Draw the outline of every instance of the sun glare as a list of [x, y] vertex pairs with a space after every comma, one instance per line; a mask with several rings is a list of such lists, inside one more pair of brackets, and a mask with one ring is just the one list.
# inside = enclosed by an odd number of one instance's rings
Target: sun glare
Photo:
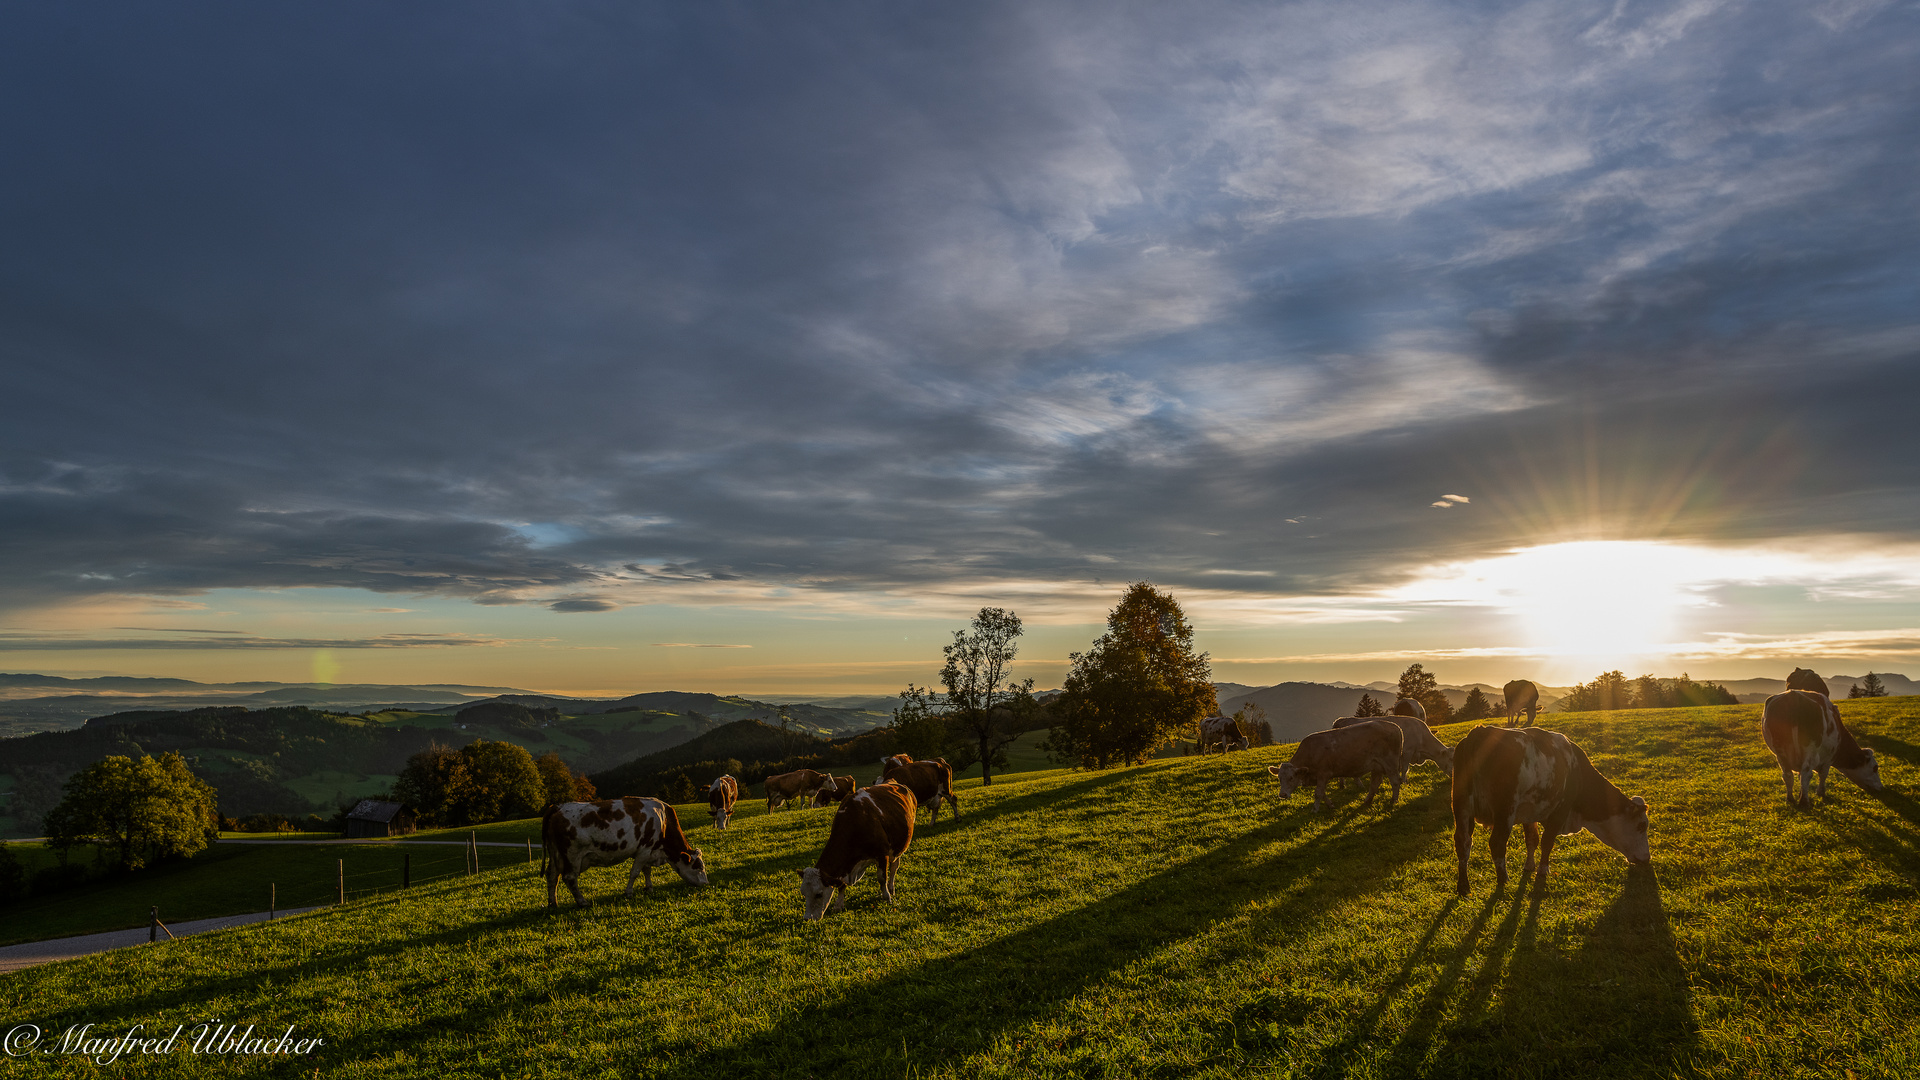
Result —
[[1532, 548], [1483, 564], [1486, 581], [1505, 608], [1519, 617], [1530, 644], [1552, 654], [1567, 657], [1627, 657], [1658, 653], [1672, 639], [1680, 609], [1694, 599], [1687, 589], [1689, 559], [1662, 544], [1623, 542], [1576, 542]]

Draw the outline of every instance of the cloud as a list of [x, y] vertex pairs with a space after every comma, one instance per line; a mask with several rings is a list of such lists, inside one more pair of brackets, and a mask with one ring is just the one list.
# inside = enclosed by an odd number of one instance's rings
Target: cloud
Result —
[[[923, 616], [1016, 602], [1039, 619], [1096, 620], [1121, 581], [1149, 579], [1233, 620], [1398, 618], [1325, 598], [1376, 597], [1426, 571], [1555, 540], [1627, 538], [1726, 545], [1825, 535], [1901, 544], [1920, 533], [1920, 437], [1907, 414], [1920, 389], [1920, 336], [1908, 285], [1920, 272], [1917, 32], [1866, 3], [1634, 6], [1365, 3], [982, 7], [879, 19], [858, 5], [559, 20], [525, 35], [505, 15], [306, 19], [264, 7], [234, 18], [137, 16], [76, 32], [78, 14], [53, 7], [17, 24], [0, 75], [11, 100], [58, 102], [0, 118], [19, 169], [0, 213], [0, 336], [12, 408], [0, 438], [0, 607], [35, 612], [125, 596], [164, 610], [218, 589], [344, 588], [406, 596], [576, 612], [672, 602]], [[1874, 583], [1828, 582], [1825, 595], [1863, 598]]]
[[556, 612], [570, 613], [587, 612], [599, 612], [616, 610], [620, 605], [603, 598], [577, 598], [554, 601], [549, 605], [549, 609]]
[[475, 634], [393, 634], [364, 638], [272, 638], [256, 636], [116, 639], [14, 632], [0, 632], [0, 652], [15, 651], [273, 650], [362, 649], [429, 649], [471, 647], [497, 647], [514, 643], [507, 639]]
[[654, 647], [685, 648], [718, 649], [747, 649], [753, 647], [748, 645], [732, 644], [690, 643], [656, 642], [650, 644]]

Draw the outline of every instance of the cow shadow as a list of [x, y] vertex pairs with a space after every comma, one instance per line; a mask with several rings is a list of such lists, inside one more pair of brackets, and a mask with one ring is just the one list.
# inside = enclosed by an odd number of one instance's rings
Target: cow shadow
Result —
[[1435, 944], [1461, 900], [1442, 906], [1377, 998], [1308, 1075], [1341, 1076], [1354, 1055], [1370, 1041], [1417, 968], [1432, 961], [1437, 946], [1445, 960], [1376, 1070], [1383, 1075], [1403, 1076], [1612, 1075], [1646, 1072], [1650, 1047], [1669, 1055], [1676, 1070], [1699, 1041], [1685, 976], [1653, 871], [1632, 867], [1620, 893], [1570, 953], [1540, 939], [1540, 908], [1559, 899], [1551, 885], [1547, 892], [1497, 889], [1483, 901], [1456, 942]]
[[[1089, 989], [1126, 967], [1241, 916], [1249, 906], [1287, 896], [1261, 914], [1262, 925], [1294, 926], [1373, 889], [1396, 866], [1423, 857], [1433, 837], [1416, 829], [1354, 829], [1335, 824], [1278, 853], [1271, 847], [1313, 824], [1291, 814], [1181, 862], [1098, 900], [954, 955], [907, 966], [876, 980], [826, 992], [757, 1034], [718, 1048], [691, 1041], [622, 1063], [622, 1070], [673, 1078], [718, 1075], [867, 1075], [882, 1067], [899, 1074], [957, 1061], [991, 1048], [1001, 1032], [1047, 1018]], [[1328, 873], [1333, 865], [1352, 872]]]

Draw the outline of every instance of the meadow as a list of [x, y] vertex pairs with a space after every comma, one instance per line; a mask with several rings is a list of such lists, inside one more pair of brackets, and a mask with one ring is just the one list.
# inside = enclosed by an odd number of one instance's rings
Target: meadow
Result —
[[[1834, 774], [1832, 802], [1804, 811], [1788, 805], [1751, 705], [1542, 717], [1580, 742], [1603, 773], [1653, 807], [1653, 867], [1638, 871], [1587, 834], [1563, 841], [1545, 892], [1496, 891], [1480, 830], [1469, 897], [1455, 897], [1446, 780], [1429, 767], [1416, 770], [1397, 808], [1359, 812], [1353, 791], [1318, 815], [1301, 794], [1279, 801], [1264, 768], [1289, 756], [1285, 747], [1094, 773], [1042, 769], [963, 789], [965, 817], [922, 827], [901, 870], [898, 906], [881, 902], [870, 874], [843, 915], [803, 922], [794, 871], [811, 863], [826, 835], [828, 812], [749, 812], [722, 834], [691, 806], [682, 814], [713, 873], [704, 890], [657, 872], [654, 892], [623, 901], [624, 870], [592, 870], [582, 880], [595, 908], [547, 913], [543, 885], [520, 862], [269, 924], [34, 968], [0, 979], [0, 1014], [12, 1025], [166, 1028], [215, 1017], [327, 1039], [315, 1057], [249, 1061], [174, 1055], [97, 1067], [76, 1059], [30, 1054], [0, 1066], [19, 1076], [230, 1075], [661, 1077], [1139, 1076], [1408, 1077], [1920, 1076], [1920, 931], [1915, 930], [1920, 697], [1841, 703], [1850, 726], [1879, 753], [1887, 790], [1873, 796]], [[1456, 743], [1468, 725], [1439, 730]]]

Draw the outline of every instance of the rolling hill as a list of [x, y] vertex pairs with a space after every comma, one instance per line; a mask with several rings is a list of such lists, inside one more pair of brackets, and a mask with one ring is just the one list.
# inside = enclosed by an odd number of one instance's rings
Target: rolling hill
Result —
[[[1326, 815], [1275, 797], [1262, 767], [1287, 757], [1285, 747], [1097, 773], [1039, 772], [966, 793], [966, 816], [921, 829], [901, 871], [899, 904], [880, 902], [869, 874], [844, 914], [802, 921], [793, 872], [815, 858], [828, 821], [825, 811], [750, 815], [720, 834], [691, 806], [682, 813], [713, 871], [700, 890], [672, 879], [627, 902], [622, 869], [590, 871], [583, 882], [596, 908], [550, 914], [525, 862], [280, 922], [30, 969], [0, 981], [0, 1006], [50, 1031], [217, 1016], [328, 1039], [326, 1051], [299, 1069], [383, 1076], [531, 1074], [664, 1078], [794, 1076], [1598, 1077], [1899, 1076], [1920, 1072], [1916, 899], [1920, 701], [1895, 698], [1840, 706], [1861, 739], [1880, 753], [1889, 789], [1875, 797], [1836, 777], [1833, 801], [1805, 812], [1787, 805], [1750, 705], [1554, 717], [1609, 777], [1653, 806], [1653, 868], [1636, 871], [1588, 835], [1563, 839], [1545, 893], [1493, 892], [1482, 831], [1471, 896], [1455, 897], [1446, 781], [1429, 768], [1416, 771], [1397, 809], [1359, 812], [1350, 792]], [[226, 1075], [234, 1064], [182, 1056], [152, 1062], [163, 1073]], [[55, 1075], [61, 1061], [21, 1059], [22, 1075]]]

